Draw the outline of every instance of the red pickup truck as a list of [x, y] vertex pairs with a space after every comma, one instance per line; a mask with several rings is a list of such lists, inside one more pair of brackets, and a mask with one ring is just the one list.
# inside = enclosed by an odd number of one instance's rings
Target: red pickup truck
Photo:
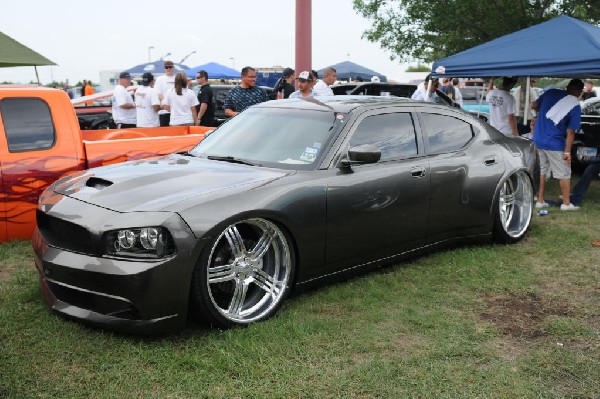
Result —
[[0, 242], [15, 239], [30, 239], [35, 223], [35, 211], [39, 195], [51, 183], [60, 177], [87, 168], [188, 150], [204, 138], [204, 133], [212, 128], [190, 126], [81, 131], [75, 111], [66, 93], [60, 90], [31, 86], [0, 86]]

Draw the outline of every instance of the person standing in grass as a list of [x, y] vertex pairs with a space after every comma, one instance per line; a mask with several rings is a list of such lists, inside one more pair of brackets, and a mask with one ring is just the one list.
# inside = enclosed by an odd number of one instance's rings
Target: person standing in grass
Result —
[[559, 181], [563, 202], [559, 208], [564, 211], [576, 210], [580, 208], [570, 202], [571, 150], [575, 135], [575, 131], [580, 128], [581, 118], [581, 109], [578, 99], [582, 93], [584, 85], [580, 79], [572, 79], [565, 90], [551, 89], [542, 94], [533, 104], [532, 108], [539, 113], [534, 130], [533, 139], [537, 147], [540, 161], [540, 178], [539, 189], [537, 197], [536, 208], [543, 208], [550, 205], [544, 199], [544, 194], [546, 178], [551, 175]]

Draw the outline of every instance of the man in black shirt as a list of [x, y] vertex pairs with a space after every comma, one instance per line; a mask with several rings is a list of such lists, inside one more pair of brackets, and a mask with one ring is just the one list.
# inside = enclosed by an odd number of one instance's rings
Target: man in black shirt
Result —
[[200, 126], [206, 126], [211, 127], [216, 126], [214, 118], [214, 111], [213, 92], [208, 80], [208, 73], [204, 70], [199, 70], [196, 75], [196, 80], [200, 86], [197, 97], [200, 104], [198, 106], [198, 118], [200, 121]]
[[295, 88], [293, 84], [295, 77], [295, 71], [291, 68], [285, 68], [282, 73], [282, 77], [278, 80], [269, 98], [270, 100], [279, 99], [285, 99], [289, 97], [291, 93], [295, 92]]

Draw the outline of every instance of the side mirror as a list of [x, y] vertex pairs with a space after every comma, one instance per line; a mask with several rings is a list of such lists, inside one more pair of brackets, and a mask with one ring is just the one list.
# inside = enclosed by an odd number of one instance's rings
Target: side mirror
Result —
[[381, 151], [377, 146], [370, 144], [364, 144], [356, 146], [349, 149], [346, 157], [341, 160], [341, 166], [348, 167], [357, 164], [368, 164], [377, 163], [381, 158]]

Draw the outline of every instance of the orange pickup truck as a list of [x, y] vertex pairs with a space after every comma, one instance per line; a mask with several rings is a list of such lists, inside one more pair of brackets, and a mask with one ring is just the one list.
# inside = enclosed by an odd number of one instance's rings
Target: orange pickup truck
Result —
[[212, 128], [190, 126], [145, 128], [114, 130], [80, 130], [75, 111], [66, 93], [60, 90], [31, 86], [0, 86], [0, 242], [15, 239], [30, 239], [35, 223], [35, 212], [39, 195], [51, 183], [60, 177], [78, 170], [120, 162], [189, 150], [204, 138], [204, 133]]

